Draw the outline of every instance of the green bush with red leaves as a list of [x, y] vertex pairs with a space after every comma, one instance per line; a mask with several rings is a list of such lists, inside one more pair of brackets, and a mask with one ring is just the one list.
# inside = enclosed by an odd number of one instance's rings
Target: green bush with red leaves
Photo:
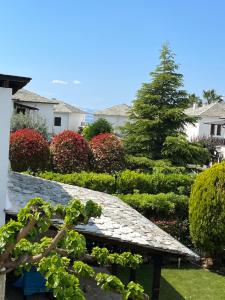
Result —
[[55, 136], [52, 140], [50, 147], [52, 158], [53, 167], [57, 172], [64, 173], [81, 172], [79, 171], [87, 170], [89, 165], [89, 146], [85, 139], [79, 134], [69, 130], [66, 130], [61, 133]]
[[49, 159], [49, 147], [48, 143], [40, 133], [33, 129], [21, 129], [14, 132], [10, 134], [10, 143], [9, 156], [11, 164], [12, 171], [23, 171], [30, 170], [35, 172], [39, 170], [44, 170], [48, 167]]
[[92, 153], [92, 159], [93, 169], [98, 172], [105, 172], [110, 173], [117, 172], [123, 169], [125, 165], [125, 154], [123, 146], [121, 141], [114, 134], [108, 133], [105, 133], [97, 135], [91, 139], [90, 144], [91, 149]]

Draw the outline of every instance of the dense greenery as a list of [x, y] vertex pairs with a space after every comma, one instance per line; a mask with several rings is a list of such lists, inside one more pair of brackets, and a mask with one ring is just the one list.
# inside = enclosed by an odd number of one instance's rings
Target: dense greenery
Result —
[[161, 153], [165, 140], [167, 136], [173, 136], [184, 131], [185, 124], [193, 121], [193, 119], [184, 114], [184, 109], [188, 107], [190, 103], [190, 100], [186, 92], [182, 90], [183, 82], [183, 76], [177, 72], [178, 66], [174, 60], [174, 55], [166, 44], [162, 48], [160, 58], [160, 63], [154, 72], [151, 73], [152, 79], [151, 83], [144, 83], [141, 88], [137, 93], [136, 99], [133, 101], [133, 105], [130, 116], [130, 122], [128, 122], [124, 128], [124, 141], [126, 150], [130, 153], [149, 157], [155, 159], [161, 158]]
[[181, 166], [185, 166], [188, 164], [193, 164], [206, 165], [210, 162], [211, 156], [209, 150], [198, 143], [197, 142], [193, 143], [188, 142], [188, 141], [185, 136], [180, 135], [176, 137], [168, 136], [166, 139], [163, 145], [162, 154], [162, 156], [170, 161], [175, 165]]
[[[101, 265], [117, 264], [126, 267], [136, 268], [142, 261], [141, 255], [133, 255], [129, 252], [121, 253], [111, 253], [105, 248], [94, 248], [90, 254], [87, 253], [85, 238], [74, 229], [74, 226], [80, 224], [87, 224], [90, 217], [99, 217], [101, 214], [101, 209], [98, 205], [91, 201], [87, 201], [84, 206], [79, 200], [74, 199], [65, 206], [61, 205], [53, 206], [39, 198], [35, 198], [30, 200], [26, 206], [19, 211], [17, 221], [11, 220], [0, 228], [0, 273], [2, 274], [10, 272], [16, 269], [22, 270], [24, 269], [29, 270], [33, 265], [46, 278], [46, 287], [50, 289], [53, 293], [54, 297], [60, 300], [86, 300], [85, 295], [80, 286], [80, 277], [88, 278], [94, 281], [103, 289], [107, 291], [111, 290], [121, 294], [124, 300], [128, 299], [139, 300], [145, 299], [143, 287], [131, 281], [128, 285], [124, 285], [120, 279], [115, 276], [103, 273], [98, 273], [85, 261], [90, 261], [90, 256], [97, 263]], [[56, 218], [63, 220], [62, 225], [58, 226], [53, 237], [47, 237], [47, 230], [53, 225], [51, 219]]]
[[211, 168], [203, 172], [198, 175], [192, 189], [189, 208], [190, 230], [191, 236], [195, 245], [204, 251], [214, 254], [220, 253], [225, 248], [225, 194], [224, 190], [225, 184], [225, 162], [213, 165]]
[[188, 207], [189, 197], [184, 195], [178, 195], [171, 192], [166, 194], [160, 193], [155, 195], [149, 194], [136, 194], [118, 195], [119, 199], [120, 198], [132, 207], [148, 218], [157, 220], [160, 219], [182, 219], [187, 218], [188, 214]]
[[86, 138], [84, 139], [90, 140], [95, 136], [102, 133], [112, 133], [113, 131], [112, 125], [105, 119], [103, 118], [99, 118], [99, 119], [92, 123], [85, 126], [82, 132], [82, 135]]
[[39, 173], [38, 176], [42, 177], [42, 178], [79, 186], [99, 191], [104, 191], [109, 193], [113, 193], [130, 194], [139, 191], [139, 193], [147, 193], [151, 194], [166, 193], [174, 192], [174, 193], [182, 195], [190, 195], [191, 186], [194, 180], [194, 176], [185, 174], [170, 174], [166, 175], [162, 174], [148, 174], [140, 173], [133, 171], [126, 170], [117, 174], [117, 176], [106, 174], [98, 174], [91, 172], [90, 173], [86, 172], [67, 174], [62, 174], [50, 172]]

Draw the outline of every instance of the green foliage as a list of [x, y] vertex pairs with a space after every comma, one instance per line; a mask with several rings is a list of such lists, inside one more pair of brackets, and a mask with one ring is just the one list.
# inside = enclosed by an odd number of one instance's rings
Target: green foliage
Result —
[[211, 168], [206, 170], [198, 175], [192, 189], [189, 208], [190, 231], [192, 239], [196, 246], [205, 251], [214, 254], [223, 250], [225, 246], [225, 194], [224, 190], [225, 184], [225, 162], [213, 165]]
[[188, 107], [190, 103], [190, 101], [186, 91], [182, 90], [183, 84], [183, 75], [178, 73], [178, 66], [174, 60], [174, 55], [166, 44], [162, 48], [160, 58], [160, 63], [154, 72], [151, 73], [152, 79], [151, 83], [144, 83], [141, 88], [137, 93], [136, 99], [133, 101], [133, 105], [130, 116], [130, 122], [127, 123], [123, 130], [125, 147], [130, 154], [141, 155], [156, 159], [161, 158], [161, 151], [164, 143], [167, 136], [175, 135], [180, 132], [184, 131], [185, 124], [189, 122], [193, 122], [194, 118], [186, 116], [183, 110]]
[[83, 130], [82, 135], [86, 138], [84, 139], [90, 140], [95, 136], [102, 133], [112, 133], [113, 131], [112, 125], [105, 119], [104, 118], [100, 118], [91, 124], [86, 125]]
[[176, 173], [176, 174], [183, 173], [187, 172], [185, 168], [183, 167], [178, 167], [172, 166], [171, 162], [167, 160], [153, 160], [146, 157], [134, 156], [130, 155], [126, 155], [126, 165], [127, 169], [132, 170], [139, 172], [150, 173], [161, 173], [165, 174]]
[[95, 272], [92, 267], [91, 267], [85, 263], [81, 261], [75, 261], [73, 265], [73, 269], [76, 275], [80, 277], [87, 278], [93, 278], [95, 276]]
[[185, 166], [188, 164], [196, 164], [201, 165], [208, 164], [210, 160], [211, 156], [209, 151], [205, 148], [202, 147], [201, 144], [197, 143], [192, 143], [188, 142], [185, 136], [180, 135], [178, 136], [168, 136], [163, 144], [162, 155], [164, 158], [170, 160], [173, 164], [181, 166]]
[[50, 172], [39, 173], [40, 177], [45, 179], [52, 180], [64, 183], [83, 187], [98, 191], [110, 193], [112, 194], [117, 192], [123, 194], [129, 194], [133, 193], [137, 190], [141, 193], [147, 193], [151, 194], [166, 193], [173, 192], [177, 194], [183, 194], [188, 195], [190, 194], [191, 186], [194, 180], [194, 175], [182, 174], [163, 174], [159, 173], [151, 174], [147, 174], [135, 172], [135, 171], [126, 170], [119, 173], [118, 172], [116, 182], [114, 176], [107, 174], [100, 174], [84, 172], [79, 173], [67, 174], [66, 175]]
[[188, 196], [175, 194], [172, 192], [166, 194], [160, 193], [155, 195], [149, 194], [140, 194], [134, 193], [136, 194], [118, 195], [119, 199], [120, 198], [132, 207], [138, 211], [146, 217], [150, 219], [170, 219], [175, 218], [175, 219], [179, 218], [180, 219], [187, 218], [188, 214], [188, 204], [189, 200]]
[[210, 104], [214, 102], [223, 102], [223, 96], [217, 94], [215, 90], [216, 89], [213, 89], [209, 90], [203, 90], [203, 97], [207, 102], [207, 104]]
[[40, 133], [47, 139], [49, 138], [48, 130], [46, 122], [40, 115], [32, 116], [31, 114], [27, 113], [24, 114], [22, 113], [17, 114], [15, 110], [14, 112], [11, 119], [11, 131], [14, 132], [20, 129], [26, 129], [24, 128], [34, 129], [38, 131]]
[[147, 193], [151, 194], [166, 193], [173, 192], [177, 194], [182, 194], [189, 195], [191, 188], [191, 186], [194, 180], [194, 175], [178, 174], [170, 174], [166, 175], [162, 174], [149, 174], [139, 173], [132, 171], [127, 170], [120, 173], [117, 182], [117, 187], [118, 193], [127, 194], [132, 194], [137, 190], [141, 193]]

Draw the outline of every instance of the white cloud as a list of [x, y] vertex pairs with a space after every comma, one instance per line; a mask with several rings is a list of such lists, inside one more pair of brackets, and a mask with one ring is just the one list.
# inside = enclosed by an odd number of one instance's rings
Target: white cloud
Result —
[[73, 83], [77, 85], [81, 84], [81, 81], [77, 80], [73, 80]]
[[53, 85], [54, 84], [66, 85], [69, 83], [67, 81], [61, 80], [52, 80]]

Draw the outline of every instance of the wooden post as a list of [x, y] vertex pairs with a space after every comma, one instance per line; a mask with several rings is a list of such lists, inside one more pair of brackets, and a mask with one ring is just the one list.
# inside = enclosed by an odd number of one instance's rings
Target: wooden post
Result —
[[118, 272], [118, 265], [116, 264], [112, 264], [111, 267], [111, 274], [117, 276]]
[[153, 258], [153, 271], [152, 288], [152, 296], [151, 300], [159, 300], [160, 287], [161, 271], [162, 262], [163, 258], [162, 255], [154, 255]]

